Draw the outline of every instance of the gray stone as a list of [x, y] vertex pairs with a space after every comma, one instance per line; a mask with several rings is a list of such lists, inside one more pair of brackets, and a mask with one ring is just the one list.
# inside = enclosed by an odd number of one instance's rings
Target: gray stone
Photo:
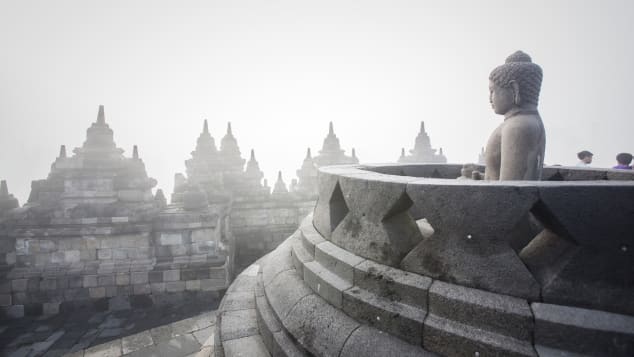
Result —
[[388, 356], [397, 356], [402, 357], [413, 356], [435, 356], [435, 354], [426, 351], [415, 345], [411, 345], [399, 339], [387, 334], [384, 334], [375, 329], [362, 325], [352, 333], [346, 342], [339, 356], [344, 357], [348, 356], [352, 357], [359, 356], [375, 356], [379, 357]]
[[173, 338], [169, 340], [160, 342], [156, 344], [156, 350], [159, 356], [162, 357], [185, 356], [186, 355], [200, 350], [200, 345], [192, 335], [189, 334], [185, 335], [181, 335]]
[[150, 333], [155, 344], [159, 343], [157, 342], [168, 340], [172, 338], [172, 335], [171, 324], [161, 326], [150, 329]]
[[213, 346], [213, 343], [215, 326], [209, 326], [209, 327], [199, 330], [193, 333], [194, 336], [197, 340], [202, 346]]
[[491, 355], [510, 356], [529, 356], [536, 357], [537, 355], [530, 342], [523, 342], [510, 337], [497, 334], [484, 330], [474, 329], [473, 327], [429, 314], [425, 321], [423, 335], [423, 347], [427, 350], [442, 355], [451, 356], [455, 355], [468, 356], [487, 356]]
[[148, 283], [149, 279], [148, 278], [148, 272], [131, 272], [130, 276], [131, 282], [131, 284], [144, 284]]
[[234, 292], [226, 294], [224, 298], [220, 307], [221, 311], [229, 311], [251, 309], [255, 309], [255, 302], [253, 289], [249, 292]]
[[407, 272], [370, 261], [366, 260], [354, 266], [354, 285], [371, 292], [381, 297], [384, 297], [392, 301], [399, 302], [419, 307], [426, 310], [428, 291], [432, 281], [430, 278]]
[[306, 350], [315, 355], [338, 356], [351, 333], [360, 325], [340, 310], [335, 308], [319, 297], [313, 294], [305, 297], [298, 302], [289, 312], [287, 316], [283, 318], [283, 324], [286, 328]]
[[634, 354], [634, 317], [601, 311], [539, 303], [532, 303], [531, 307], [535, 317], [535, 344], [551, 348], [587, 355], [630, 356]]
[[224, 352], [226, 356], [245, 357], [271, 357], [259, 335], [255, 335], [231, 340], [223, 342]]
[[285, 271], [293, 269], [293, 265], [292, 260], [290, 253], [290, 247], [291, 241], [287, 240], [275, 250], [269, 254], [265, 258], [266, 262], [276, 262], [273, 264], [264, 264], [262, 268], [263, 277], [263, 281], [265, 286], [269, 285], [274, 278], [279, 274]]
[[343, 279], [339, 276], [333, 273], [317, 262], [313, 261], [304, 265], [304, 282], [315, 292], [335, 307], [340, 308], [342, 307], [343, 295], [343, 291], [352, 287], [351, 283]]
[[509, 56], [504, 63], [493, 70], [490, 75], [490, 102], [496, 114], [504, 115], [504, 121], [491, 135], [486, 145], [485, 158], [486, 167], [485, 180], [539, 180], [543, 166], [545, 146], [545, 130], [537, 108], [542, 79], [542, 71], [539, 66], [531, 62], [531, 57], [519, 50]]
[[533, 329], [533, 316], [526, 300], [459, 286], [438, 281], [434, 281], [429, 290], [429, 313], [479, 329], [488, 331], [526, 341], [530, 341]]
[[396, 336], [414, 345], [421, 345], [424, 320], [427, 314], [426, 310], [381, 298], [365, 290], [356, 287], [346, 290], [343, 294], [343, 311], [358, 321], [362, 321], [367, 325]]
[[539, 298], [540, 288], [538, 283], [511, 247], [509, 240], [516, 225], [521, 222], [538, 200], [537, 188], [527, 183], [507, 184], [487, 184], [481, 181], [472, 181], [466, 184], [467, 180], [438, 183], [422, 180], [408, 184], [407, 193], [414, 203], [417, 212], [414, 219], [425, 217], [436, 231], [431, 237], [423, 239], [401, 262], [402, 269], [444, 281], [504, 294], [535, 300]]
[[84, 357], [118, 357], [122, 355], [121, 344], [121, 338], [113, 341], [108, 342], [89, 348], [84, 351]]
[[176, 281], [180, 280], [180, 270], [167, 270], [163, 272], [163, 281], [165, 282]]
[[354, 274], [354, 267], [366, 259], [362, 258], [344, 250], [329, 242], [324, 242], [315, 246], [315, 261], [321, 264], [325, 268], [347, 282], [352, 283]]
[[220, 337], [223, 342], [230, 340], [251, 336], [258, 335], [257, 319], [255, 309], [250, 309], [246, 310], [223, 312], [221, 316], [221, 320], [220, 331], [221, 335]]
[[267, 286], [265, 286], [265, 292], [271, 306], [278, 316], [283, 319], [294, 305], [303, 298], [308, 295], [313, 294], [313, 292], [293, 270], [291, 271], [285, 271], [281, 273]]

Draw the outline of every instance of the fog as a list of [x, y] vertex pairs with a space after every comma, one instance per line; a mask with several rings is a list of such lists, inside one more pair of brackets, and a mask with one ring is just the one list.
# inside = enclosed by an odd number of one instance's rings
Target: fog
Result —
[[0, 0], [0, 178], [8, 180], [9, 188], [23, 204], [28, 196], [32, 180], [46, 177], [62, 143], [70, 150], [83, 144], [86, 129], [95, 121], [99, 104], [105, 105], [106, 120], [115, 133], [115, 141], [130, 157], [136, 144], [150, 174], [170, 197], [174, 172], [185, 172], [184, 160], [188, 159], [206, 118], [217, 146], [230, 121], [245, 159], [252, 148], [271, 186], [279, 169], [288, 185], [301, 165], [307, 146], [317, 153], [332, 121], [347, 155], [353, 146], [361, 162], [395, 162], [402, 148], [411, 149], [421, 121], [425, 121], [434, 148], [442, 147], [450, 163], [475, 162], [489, 135], [503, 119], [492, 112], [488, 99], [488, 74], [511, 53], [521, 48], [545, 71], [539, 108], [547, 130], [546, 164], [575, 164], [575, 153], [585, 149], [595, 153], [593, 166], [614, 166], [617, 152], [634, 152], [634, 124], [626, 105], [631, 99], [634, 17], [632, 1], [346, 1], [10, 1]]

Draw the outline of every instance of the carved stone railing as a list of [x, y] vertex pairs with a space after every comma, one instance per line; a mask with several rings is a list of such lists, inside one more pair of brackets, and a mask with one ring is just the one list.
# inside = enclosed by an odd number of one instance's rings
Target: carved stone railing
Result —
[[[314, 215], [314, 226], [323, 237], [345, 250], [373, 261], [447, 282], [536, 301], [577, 306], [634, 315], [634, 173], [622, 171], [552, 167], [544, 169], [544, 177], [552, 181], [506, 181], [498, 182], [448, 179], [459, 176], [460, 167], [456, 165], [384, 165], [380, 166], [341, 166], [320, 169], [319, 198]], [[422, 234], [432, 228], [433, 234]]]

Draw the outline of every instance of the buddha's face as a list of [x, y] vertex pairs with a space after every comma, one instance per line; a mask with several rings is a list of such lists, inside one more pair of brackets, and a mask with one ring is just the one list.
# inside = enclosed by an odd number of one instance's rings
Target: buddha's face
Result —
[[489, 96], [491, 105], [495, 113], [502, 115], [506, 113], [514, 107], [515, 107], [514, 97], [515, 95], [512, 86], [502, 87], [492, 81], [489, 81], [490, 98]]

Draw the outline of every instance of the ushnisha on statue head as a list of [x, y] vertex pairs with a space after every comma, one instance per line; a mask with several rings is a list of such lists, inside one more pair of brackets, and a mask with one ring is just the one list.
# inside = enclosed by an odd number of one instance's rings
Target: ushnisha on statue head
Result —
[[507, 57], [505, 63], [497, 67], [490, 73], [489, 80], [490, 102], [495, 113], [504, 116], [504, 121], [491, 135], [487, 144], [485, 160], [486, 168], [484, 178], [490, 180], [540, 180], [545, 147], [545, 133], [542, 121], [537, 108], [543, 75], [541, 67], [531, 61], [531, 57], [522, 51], [518, 51]]

